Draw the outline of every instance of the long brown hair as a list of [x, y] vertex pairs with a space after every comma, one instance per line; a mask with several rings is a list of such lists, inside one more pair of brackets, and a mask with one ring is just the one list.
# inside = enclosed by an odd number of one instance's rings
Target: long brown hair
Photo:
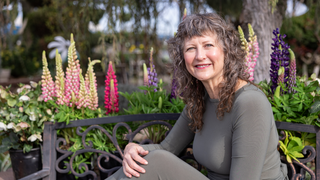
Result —
[[178, 30], [175, 36], [168, 40], [168, 49], [170, 56], [173, 61], [172, 67], [174, 75], [178, 84], [176, 93], [186, 104], [187, 116], [192, 119], [192, 123], [190, 125], [193, 130], [201, 130], [203, 125], [202, 117], [205, 111], [204, 99], [205, 91], [203, 84], [191, 75], [186, 68], [184, 60], [183, 49], [184, 43], [186, 39], [189, 39], [195, 36], [201, 36], [211, 34], [216, 34], [217, 40], [222, 48], [224, 53], [223, 81], [219, 85], [219, 102], [217, 110], [217, 117], [222, 118], [225, 112], [230, 112], [231, 108], [232, 108], [234, 96], [236, 89], [235, 90], [239, 78], [248, 82], [248, 76], [244, 71], [246, 67], [245, 64], [245, 52], [241, 47], [241, 42], [237, 31], [230, 25], [225, 22], [219, 15], [211, 13], [205, 14], [195, 14], [187, 16], [179, 25]]

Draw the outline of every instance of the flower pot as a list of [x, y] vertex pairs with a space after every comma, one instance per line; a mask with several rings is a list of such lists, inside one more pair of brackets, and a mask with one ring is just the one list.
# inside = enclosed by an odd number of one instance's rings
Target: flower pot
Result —
[[19, 179], [38, 171], [40, 171], [42, 168], [42, 164], [41, 151], [40, 147], [36, 148], [31, 149], [31, 151], [27, 153], [23, 153], [23, 150], [19, 150], [11, 149], [9, 151], [12, 164], [12, 168], [14, 173], [15, 179]]

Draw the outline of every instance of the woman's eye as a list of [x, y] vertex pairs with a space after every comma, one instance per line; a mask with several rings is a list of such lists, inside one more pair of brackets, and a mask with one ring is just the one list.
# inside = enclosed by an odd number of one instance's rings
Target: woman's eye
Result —
[[188, 51], [194, 49], [194, 47], [189, 47], [189, 49], [188, 47], [186, 51]]
[[209, 47], [213, 47], [213, 45], [211, 44], [207, 44], [204, 46]]

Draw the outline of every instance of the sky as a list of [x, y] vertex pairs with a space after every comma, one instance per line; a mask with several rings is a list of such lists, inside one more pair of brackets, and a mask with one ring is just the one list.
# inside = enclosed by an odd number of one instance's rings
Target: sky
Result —
[[[172, 36], [177, 29], [178, 25], [180, 21], [179, 16], [179, 10], [178, 3], [174, 1], [171, 5], [164, 9], [164, 10], [159, 16], [157, 28], [158, 32], [159, 35], [170, 36]], [[100, 19], [99, 24], [95, 25], [91, 22], [90, 24], [89, 22], [89, 30], [94, 31], [105, 31], [107, 26], [106, 27], [108, 19], [106, 15]], [[306, 13], [308, 9], [307, 8], [304, 4], [297, 2], [296, 9], [296, 16], [302, 15], [302, 14]], [[20, 3], [19, 2], [18, 9], [19, 12], [17, 17], [15, 20], [15, 25], [17, 26], [21, 26], [22, 24], [22, 16], [23, 18], [22, 7]], [[287, 3], [287, 13], [290, 15], [292, 11], [293, 1], [294, 0], [288, 0]], [[125, 28], [130, 29], [131, 25], [132, 25], [133, 21], [129, 22], [123, 26], [121, 26], [121, 28]], [[205, 11], [208, 12], [213, 12], [214, 10], [208, 7], [206, 7]], [[162, 8], [165, 4], [166, 6], [166, 2], [159, 4], [159, 8]], [[116, 29], [119, 30], [120, 26], [117, 26]], [[11, 9], [10, 5], [8, 9]], [[187, 6], [186, 4], [187, 8], [188, 10], [188, 4]]]

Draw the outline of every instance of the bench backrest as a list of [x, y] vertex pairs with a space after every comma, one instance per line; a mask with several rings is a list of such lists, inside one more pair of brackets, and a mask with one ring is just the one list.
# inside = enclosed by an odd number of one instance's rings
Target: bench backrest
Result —
[[[105, 158], [106, 160], [113, 159], [121, 164], [123, 155], [123, 151], [119, 146], [116, 135], [119, 127], [124, 127], [129, 131], [125, 138], [130, 142], [132, 142], [134, 137], [143, 129], [154, 124], [160, 124], [166, 126], [169, 130], [173, 127], [169, 123], [163, 120], [177, 120], [180, 115], [179, 113], [169, 113], [165, 114], [153, 114], [131, 115], [127, 115], [89, 119], [74, 121], [67, 125], [64, 123], [58, 123], [46, 122], [44, 129], [42, 154], [43, 152], [43, 169], [24, 178], [21, 180], [37, 179], [42, 178], [45, 180], [53, 180], [57, 179], [56, 173], [67, 173], [70, 171], [75, 175], [79, 177], [84, 177], [88, 175], [94, 179], [98, 179], [98, 175], [94, 169], [90, 169], [87, 164], [82, 164], [81, 166], [85, 167], [85, 173], [79, 174], [72, 168], [75, 157], [88, 152], [93, 152], [101, 155], [95, 158], [97, 160], [96, 164], [101, 173], [105, 173], [109, 175], [118, 169], [120, 166], [107, 169], [103, 168], [100, 163], [102, 158]], [[311, 177], [311, 179], [316, 179], [320, 180], [320, 156], [316, 156], [320, 150], [320, 132], [319, 128], [315, 126], [289, 123], [283, 122], [276, 122], [277, 128], [283, 130], [289, 130], [303, 132], [316, 133], [317, 143], [316, 141], [317, 153], [312, 146], [306, 146], [303, 151], [305, 158], [298, 160], [301, 162], [293, 161], [293, 164], [288, 164], [284, 155], [280, 157], [282, 161], [287, 164], [289, 175], [292, 179], [296, 179], [305, 178], [306, 171]], [[92, 142], [86, 140], [86, 136], [92, 129], [100, 129], [111, 141], [119, 153], [118, 156], [114, 154], [99, 150], [93, 148]], [[57, 137], [57, 130], [65, 129], [66, 128], [77, 128], [77, 133], [82, 139], [82, 145], [86, 148], [76, 151], [75, 153], [61, 149], [60, 146], [66, 144], [65, 139]], [[126, 122], [134, 122], [136, 121], [148, 121], [150, 122], [145, 122], [136, 129], [132, 130]], [[117, 123], [113, 128], [111, 133], [99, 125], [110, 123]], [[182, 160], [190, 159], [194, 159], [191, 153], [187, 153], [180, 157]], [[315, 172], [305, 165], [308, 163], [312, 163], [315, 162]], [[195, 167], [199, 170], [201, 169], [201, 165], [195, 161], [196, 162]], [[280, 139], [284, 138], [284, 133], [280, 130]], [[80, 130], [83, 126], [88, 127], [85, 131]], [[153, 143], [147, 140], [139, 143]], [[57, 153], [59, 153], [59, 157], [57, 157]], [[71, 160], [67, 160], [69, 156]], [[61, 168], [61, 164], [63, 164], [63, 168]], [[68, 163], [63, 162], [68, 161]]]

